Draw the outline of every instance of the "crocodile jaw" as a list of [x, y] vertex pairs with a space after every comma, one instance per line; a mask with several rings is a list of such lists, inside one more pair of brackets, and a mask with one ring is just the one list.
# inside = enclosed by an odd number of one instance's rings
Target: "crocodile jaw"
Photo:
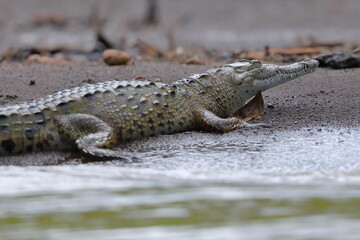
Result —
[[296, 78], [315, 71], [320, 63], [316, 60], [311, 59], [307, 59], [300, 62], [284, 66], [279, 66], [271, 64], [264, 64], [259, 67], [243, 73], [239, 76], [238, 80], [238, 84], [243, 96], [251, 97], [255, 95], [259, 92], [261, 92]]

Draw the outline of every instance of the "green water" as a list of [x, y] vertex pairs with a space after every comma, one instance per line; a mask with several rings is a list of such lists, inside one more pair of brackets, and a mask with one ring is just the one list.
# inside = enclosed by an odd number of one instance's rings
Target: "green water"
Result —
[[141, 187], [120, 190], [112, 189], [100, 189], [78, 190], [16, 196], [9, 196], [1, 198], [0, 233], [1, 239], [170, 239], [179, 239], [194, 236], [198, 239], [255, 239], [300, 239], [356, 239], [360, 231], [360, 193], [358, 186], [338, 184], [327, 186], [320, 185], [268, 184], [254, 185], [207, 183], [183, 185], [173, 182], [157, 187], [141, 183]]
[[[300, 131], [278, 133], [269, 138], [260, 132], [256, 137], [244, 136], [240, 144], [233, 141], [239, 137], [236, 133], [221, 135], [182, 135], [172, 143], [167, 142], [175, 136], [163, 136], [164, 143], [147, 145], [146, 141], [137, 146], [143, 161], [132, 163], [113, 162], [90, 164], [65, 164], [57, 166], [0, 166], [0, 239], [212, 239], [360, 239], [360, 191], [359, 132], [341, 130], [313, 134]], [[44, 156], [53, 158], [52, 154]], [[41, 158], [45, 155], [34, 155]]]

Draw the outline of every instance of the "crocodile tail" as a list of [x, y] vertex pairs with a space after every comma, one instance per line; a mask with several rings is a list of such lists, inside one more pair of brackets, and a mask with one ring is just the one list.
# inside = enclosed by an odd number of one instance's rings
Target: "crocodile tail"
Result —
[[44, 109], [35, 108], [31, 106], [24, 104], [5, 107], [0, 109], [0, 155], [9, 155], [28, 152], [37, 151], [43, 150], [42, 132], [44, 131], [46, 119]]

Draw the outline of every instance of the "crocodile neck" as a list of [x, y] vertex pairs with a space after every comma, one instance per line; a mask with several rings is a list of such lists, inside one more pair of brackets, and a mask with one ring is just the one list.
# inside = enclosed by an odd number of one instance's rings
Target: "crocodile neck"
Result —
[[201, 74], [194, 74], [188, 77], [179, 80], [174, 83], [179, 89], [184, 89], [190, 93], [192, 98], [194, 98], [193, 102], [197, 103], [197, 107], [200, 107], [210, 111], [221, 117], [227, 117], [244, 105], [248, 98], [244, 98], [239, 92], [232, 80], [234, 74], [231, 67], [221, 67], [221, 68], [213, 69]]

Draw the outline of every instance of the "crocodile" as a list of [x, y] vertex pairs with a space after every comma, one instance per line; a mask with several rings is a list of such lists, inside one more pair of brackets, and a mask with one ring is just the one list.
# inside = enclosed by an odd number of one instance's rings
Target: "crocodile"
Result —
[[233, 113], [245, 105], [247, 101], [257, 94], [287, 81], [315, 71], [318, 66], [318, 61], [311, 59], [306, 59], [302, 61], [283, 66], [271, 64], [263, 64], [256, 60], [243, 60], [212, 69], [200, 74], [194, 74], [169, 84], [150, 81], [138, 81], [132, 80], [99, 82], [56, 92], [43, 98], [6, 106], [0, 107], [0, 156], [42, 151], [71, 151], [78, 150], [83, 158], [92, 160], [113, 159], [127, 159], [131, 156], [115, 148], [120, 145], [137, 139], [166, 134], [197, 130], [225, 132], [243, 127], [261, 127], [266, 125], [261, 123], [249, 123], [233, 116]]

